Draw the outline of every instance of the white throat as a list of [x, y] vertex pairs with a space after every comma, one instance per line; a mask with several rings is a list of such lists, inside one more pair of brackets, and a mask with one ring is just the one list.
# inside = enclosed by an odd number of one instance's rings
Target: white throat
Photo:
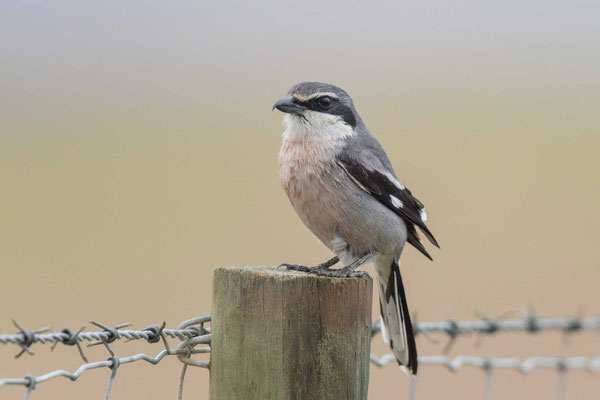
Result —
[[283, 141], [313, 142], [337, 142], [355, 134], [352, 127], [344, 122], [340, 116], [312, 111], [306, 111], [301, 115], [285, 114], [283, 121], [286, 128], [283, 134]]

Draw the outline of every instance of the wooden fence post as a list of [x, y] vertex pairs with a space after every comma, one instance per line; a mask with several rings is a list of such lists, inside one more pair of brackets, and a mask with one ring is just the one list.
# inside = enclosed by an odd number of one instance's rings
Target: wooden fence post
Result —
[[371, 278], [327, 278], [269, 267], [224, 267], [216, 270], [213, 279], [212, 344], [210, 371], [210, 400], [267, 399], [332, 399], [367, 399], [369, 371], [372, 285]]

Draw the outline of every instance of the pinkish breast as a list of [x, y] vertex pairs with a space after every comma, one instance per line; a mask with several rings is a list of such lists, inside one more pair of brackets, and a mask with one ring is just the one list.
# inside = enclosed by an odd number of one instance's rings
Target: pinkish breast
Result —
[[293, 204], [312, 196], [315, 191], [319, 190], [320, 183], [323, 174], [330, 170], [331, 166], [335, 161], [335, 152], [336, 148], [335, 144], [330, 144], [320, 141], [298, 141], [284, 140], [279, 155], [279, 169], [281, 185]]

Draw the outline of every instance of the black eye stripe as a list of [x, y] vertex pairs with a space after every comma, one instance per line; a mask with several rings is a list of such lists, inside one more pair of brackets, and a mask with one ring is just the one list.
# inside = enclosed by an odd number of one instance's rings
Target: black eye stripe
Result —
[[[334, 97], [323, 95], [324, 96], [315, 97], [306, 101], [302, 101], [295, 99], [294, 101], [310, 110], [340, 116], [349, 126], [355, 127], [357, 123], [353, 110], [348, 106]], [[326, 107], [320, 106], [319, 101], [326, 96], [331, 99], [330, 105]]]
[[333, 106], [337, 101], [338, 100], [331, 97], [326, 95], [322, 96], [316, 97], [302, 103], [303, 104], [307, 107], [312, 110], [319, 111], [323, 110], [324, 107], [321, 104], [321, 100], [325, 98], [326, 98], [330, 99], [330, 103], [329, 107]]

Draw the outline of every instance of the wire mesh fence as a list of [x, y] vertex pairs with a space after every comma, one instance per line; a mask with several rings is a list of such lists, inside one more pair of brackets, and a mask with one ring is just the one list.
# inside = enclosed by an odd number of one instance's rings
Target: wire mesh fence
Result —
[[[496, 335], [511, 332], [520, 332], [533, 335], [553, 331], [569, 335], [585, 331], [600, 331], [600, 317], [589, 317], [585, 318], [581, 316], [558, 318], [537, 316], [530, 309], [523, 318], [513, 319], [494, 318], [478, 313], [479, 319], [470, 321], [458, 321], [453, 319], [437, 322], [421, 322], [414, 325], [414, 335], [422, 335], [433, 342], [437, 340], [430, 335], [436, 334], [446, 336], [448, 340], [442, 352], [447, 353], [458, 337], [473, 335], [481, 337], [485, 335]], [[465, 367], [477, 368], [483, 371], [484, 381], [484, 399], [489, 400], [493, 399], [494, 375], [495, 370], [513, 370], [525, 375], [536, 369], [551, 369], [556, 371], [557, 375], [556, 398], [560, 400], [566, 400], [566, 373], [571, 370], [581, 370], [591, 373], [600, 372], [600, 356], [593, 357], [587, 356], [564, 357], [542, 356], [534, 356], [522, 359], [503, 357], [499, 358], [462, 355], [451, 358], [443, 354], [441, 355], [419, 356], [419, 365], [424, 366], [443, 366], [452, 372], [456, 372]], [[395, 357], [391, 354], [386, 354], [380, 357], [371, 355], [371, 362], [379, 368], [391, 363], [395, 365]], [[413, 376], [411, 380], [409, 399], [414, 400], [416, 396], [417, 377]], [[372, 325], [372, 336], [381, 332], [379, 320]]]
[[[14, 385], [23, 386], [27, 389], [25, 399], [29, 399], [33, 391], [39, 384], [57, 378], [62, 377], [75, 381], [86, 371], [99, 368], [107, 368], [111, 371], [104, 398], [108, 400], [119, 368], [123, 364], [145, 361], [152, 364], [157, 364], [167, 356], [176, 356], [182, 364], [182, 368], [178, 387], [177, 398], [182, 399], [184, 378], [188, 366], [208, 368], [208, 362], [194, 359], [192, 355], [210, 352], [211, 329], [207, 325], [210, 321], [210, 316], [203, 316], [184, 321], [175, 329], [168, 329], [163, 321], [162, 325], [151, 325], [141, 330], [124, 330], [131, 324], [127, 323], [111, 327], [95, 321], [90, 322], [103, 330], [85, 332], [83, 327], [76, 331], [66, 328], [56, 332], [49, 332], [49, 328], [30, 330], [25, 329], [17, 322], [13, 320], [13, 324], [19, 331], [13, 334], [0, 334], [0, 343], [19, 345], [20, 351], [15, 355], [15, 359], [26, 353], [33, 355], [31, 348], [35, 343], [50, 344], [52, 350], [57, 345], [76, 346], [81, 357], [85, 362], [74, 373], [62, 369], [53, 371], [39, 376], [30, 375], [20, 378], [0, 378], [0, 391], [3, 386]], [[150, 343], [162, 342], [165, 348], [155, 356], [141, 353], [125, 357], [117, 357], [109, 344], [122, 339], [126, 342], [137, 340], [144, 340]], [[80, 343], [88, 341], [87, 347], [103, 345], [110, 355], [106, 361], [89, 362]], [[167, 336], [181, 341], [175, 349], [168, 344]]]
[[[111, 370], [104, 398], [108, 400], [120, 365], [143, 361], [156, 365], [168, 356], [175, 356], [183, 364], [177, 391], [177, 399], [182, 398], [185, 373], [188, 366], [210, 368], [209, 362], [192, 358], [193, 355], [210, 353], [211, 333], [210, 323], [211, 317], [207, 315], [183, 321], [174, 329], [166, 328], [166, 324], [152, 325], [140, 330], [127, 329], [129, 323], [110, 326], [94, 321], [90, 323], [102, 330], [86, 331], [82, 328], [75, 330], [65, 328], [54, 332], [47, 328], [28, 330], [13, 320], [17, 332], [9, 334], [0, 334], [0, 343], [17, 345], [19, 349], [15, 355], [16, 359], [26, 354], [34, 355], [32, 348], [36, 345], [50, 345], [52, 350], [56, 345], [75, 346], [84, 362], [74, 373], [61, 369], [37, 376], [31, 375], [14, 378], [0, 378], [0, 391], [3, 386], [16, 385], [25, 387], [25, 399], [29, 399], [35, 389], [42, 383], [62, 377], [75, 381], [85, 372], [93, 369], [106, 368]], [[443, 335], [449, 340], [442, 352], [446, 353], [457, 338], [470, 335], [495, 335], [507, 332], [521, 332], [531, 334], [538, 334], [548, 331], [557, 331], [569, 335], [584, 331], [600, 331], [600, 317], [573, 317], [561, 318], [541, 317], [530, 313], [519, 319], [490, 318], [481, 314], [479, 320], [465, 321], [450, 320], [435, 322], [421, 322], [414, 325], [415, 334], [424, 336], [431, 340], [436, 340], [430, 335]], [[423, 366], [442, 366], [454, 373], [465, 367], [473, 367], [484, 371], [484, 399], [489, 400], [493, 398], [493, 376], [495, 370], [510, 369], [525, 374], [537, 369], [554, 369], [557, 373], [557, 399], [564, 400], [566, 395], [566, 374], [571, 370], [582, 370], [592, 373], [600, 373], [600, 358], [587, 355], [572, 357], [535, 356], [524, 359], [510, 358], [496, 358], [461, 355], [452, 358], [443, 354], [419, 356], [419, 363]], [[165, 348], [154, 356], [142, 353], [118, 358], [110, 346], [114, 341], [129, 341], [142, 340], [155, 344], [161, 342]], [[86, 341], [89, 346], [103, 345], [110, 355], [106, 360], [89, 363], [82, 346]], [[385, 354], [379, 357], [371, 354], [371, 362], [378, 367], [396, 363], [393, 354]], [[416, 399], [417, 378], [411, 377], [409, 399]], [[372, 328], [372, 338], [380, 332], [379, 321], [374, 321]], [[180, 341], [176, 348], [170, 347], [167, 337]]]

